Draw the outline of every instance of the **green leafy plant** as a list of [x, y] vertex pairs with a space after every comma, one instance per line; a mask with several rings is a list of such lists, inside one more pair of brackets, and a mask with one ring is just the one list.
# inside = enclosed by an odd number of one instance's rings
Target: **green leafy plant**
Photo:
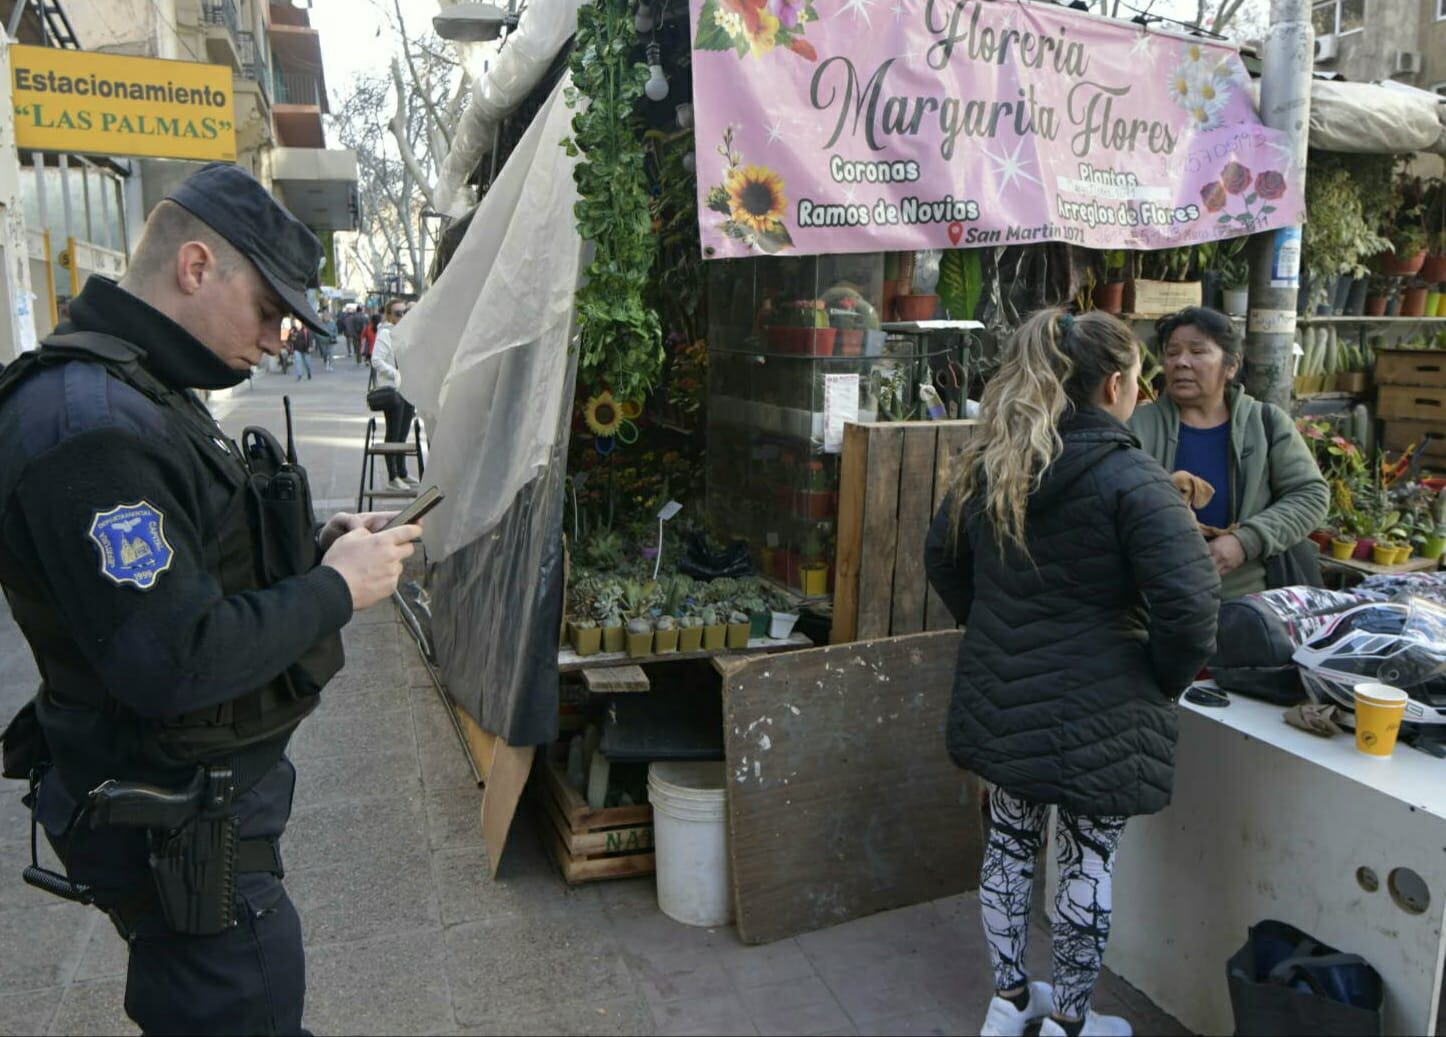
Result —
[[573, 173], [580, 197], [574, 208], [580, 235], [594, 244], [595, 254], [575, 299], [580, 338], [580, 381], [602, 381], [622, 400], [641, 399], [657, 380], [664, 360], [661, 325], [656, 311], [647, 302], [656, 247], [653, 231], [645, 151], [635, 110], [648, 75], [647, 66], [633, 59], [638, 43], [633, 6], [626, 0], [603, 0], [580, 7], [575, 46], [570, 62], [572, 81], [565, 98], [574, 111], [573, 136], [563, 143], [569, 155], [582, 156]]
[[938, 286], [936, 290], [951, 317], [956, 320], [969, 320], [974, 318], [983, 289], [982, 266], [979, 251], [971, 249], [958, 249], [945, 252], [940, 261]]
[[1311, 152], [1306, 181], [1306, 204], [1310, 216], [1303, 230], [1304, 261], [1315, 293], [1325, 292], [1340, 274], [1366, 275], [1365, 261], [1390, 247], [1390, 242], [1379, 232], [1395, 207], [1390, 156], [1360, 156]]

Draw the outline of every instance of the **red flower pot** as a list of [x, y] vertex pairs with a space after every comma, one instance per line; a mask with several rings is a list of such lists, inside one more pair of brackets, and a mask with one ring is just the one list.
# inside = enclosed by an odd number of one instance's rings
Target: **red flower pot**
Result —
[[1367, 298], [1365, 303], [1364, 312], [1366, 316], [1370, 316], [1379, 317], [1384, 315], [1388, 304], [1388, 298], [1384, 296], [1375, 296]]
[[1328, 550], [1332, 535], [1330, 532], [1319, 530], [1308, 534], [1308, 538], [1317, 544], [1318, 548], [1324, 553]]
[[895, 309], [900, 321], [925, 321], [933, 318], [938, 308], [940, 297], [934, 294], [927, 295], [900, 295], [895, 300]]
[[865, 329], [839, 329], [837, 335], [837, 354], [843, 356], [861, 356], [866, 335]]
[[1394, 253], [1384, 253], [1382, 257], [1381, 271], [1384, 276], [1413, 276], [1420, 272], [1425, 264], [1427, 252], [1423, 249], [1413, 255], [1401, 256]]
[[1363, 537], [1358, 542], [1355, 550], [1352, 556], [1353, 560], [1366, 561], [1370, 561], [1375, 544], [1374, 538], [1368, 537]]
[[1446, 254], [1433, 254], [1426, 257], [1419, 276], [1429, 283], [1438, 283], [1446, 281]]
[[805, 333], [805, 347], [802, 351], [805, 355], [820, 356], [832, 356], [834, 352], [837, 330], [833, 328], [820, 328], [808, 329], [799, 329]]
[[1101, 284], [1096, 286], [1093, 293], [1093, 301], [1096, 309], [1113, 314], [1120, 314], [1123, 310], [1123, 298], [1125, 286], [1123, 282]]
[[1420, 317], [1424, 315], [1428, 291], [1426, 287], [1407, 289], [1403, 294], [1400, 312], [1402, 317]]

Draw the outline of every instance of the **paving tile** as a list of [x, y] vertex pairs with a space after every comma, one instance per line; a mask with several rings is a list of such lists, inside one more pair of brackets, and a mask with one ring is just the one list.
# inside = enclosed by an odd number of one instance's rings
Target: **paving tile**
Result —
[[857, 1031], [862, 1035], [877, 1035], [881, 1037], [913, 1037], [917, 1035], [948, 1035], [977, 1032], [968, 1028], [960, 1029], [936, 1010], [912, 1013], [860, 1025]]
[[482, 790], [470, 784], [446, 789], [428, 789], [425, 793], [427, 838], [432, 849], [442, 849], [482, 845], [481, 818]]
[[[0, 779], [0, 839], [8, 840], [28, 837], [30, 821], [30, 813], [21, 800], [28, 788], [28, 782]], [[9, 722], [7, 718], [0, 721], [0, 731]]]
[[[307, 1004], [303, 1025], [319, 1034], [429, 1034], [456, 1029], [449, 998], [445, 950], [441, 932], [423, 931], [390, 935], [371, 940], [310, 949], [307, 955]], [[474, 983], [484, 982], [481, 973], [472, 977]]]
[[729, 929], [712, 929], [683, 925], [662, 914], [654, 902], [651, 906], [606, 908], [613, 934], [632, 959], [665, 966], [678, 957], [718, 950], [736, 939]]
[[43, 990], [18, 993], [0, 993], [0, 1037], [19, 1037], [47, 1032], [49, 1023], [59, 1004], [64, 993], [63, 988], [56, 987]]
[[305, 942], [310, 946], [364, 940], [396, 932], [439, 927], [438, 905], [428, 856], [421, 848], [407, 852], [374, 855], [340, 864], [288, 872], [284, 883], [301, 917]]
[[280, 846], [287, 869], [296, 871], [331, 865], [344, 861], [358, 861], [395, 851], [406, 852], [425, 845], [426, 826], [420, 797], [399, 796], [385, 799], [331, 803], [296, 809]]
[[720, 943], [719, 952], [724, 968], [728, 971], [736, 989], [742, 992], [754, 987], [814, 977], [816, 973], [813, 966], [795, 940], [785, 940], [763, 945], [749, 946], [738, 941], [735, 933], [731, 933], [733, 939], [724, 938]]
[[592, 884], [598, 890], [605, 907], [621, 909], [619, 910], [657, 911], [657, 890], [655, 877], [651, 875]]
[[756, 987], [738, 993], [761, 1034], [804, 1035], [822, 1033], [832, 1029], [851, 1026], [851, 1020], [823, 981], [815, 976]]
[[74, 977], [78, 981], [125, 978], [129, 957], [128, 947], [108, 920], [101, 918], [100, 922], [95, 925]]
[[589, 915], [600, 926], [608, 925], [598, 888], [603, 882], [570, 887], [561, 881], [551, 863], [541, 858], [540, 847], [533, 851], [525, 845], [530, 841], [525, 834], [513, 832], [498, 879], [492, 878], [485, 850], [479, 846], [433, 851], [431, 858], [443, 926], [447, 926], [508, 913], [565, 913], [571, 916]]
[[623, 962], [620, 949], [608, 930], [592, 918], [546, 914], [538, 916], [507, 914], [446, 929], [446, 965], [458, 1025], [465, 1026], [531, 1012], [555, 999], [560, 991], [585, 991], [600, 1001], [638, 996], [637, 987]]
[[389, 709], [334, 716], [324, 706], [301, 724], [292, 740], [289, 751], [293, 758], [337, 756], [341, 755], [358, 757], [396, 751], [415, 750], [415, 741], [409, 708], [404, 704]]
[[735, 992], [729, 973], [724, 968], [716, 950], [709, 949], [690, 953], [672, 955], [665, 961], [652, 957], [644, 957], [629, 951], [624, 952], [624, 958], [641, 991], [651, 1005], [682, 1001], [690, 1002]]
[[423, 782], [428, 789], [449, 788], [477, 784], [465, 750], [447, 713], [447, 709], [432, 688], [420, 689], [412, 688], [409, 699], [414, 725]]
[[109, 979], [73, 984], [67, 987], [50, 1027], [49, 1033], [63, 1035], [123, 1035], [140, 1034], [140, 1029], [125, 1015], [124, 998], [125, 981], [121, 979]]
[[458, 1032], [471, 1035], [517, 1035], [521, 1037], [557, 1035], [597, 1035], [601, 1037], [630, 1037], [653, 1034], [655, 1030], [654, 1018], [646, 1002], [637, 996], [600, 1002], [591, 1000], [568, 1002], [549, 1006], [543, 1010], [461, 1027]]
[[304, 756], [295, 761], [297, 776], [294, 809], [338, 803], [402, 796], [419, 798], [421, 793], [421, 774], [416, 754], [406, 749], [363, 756]]
[[918, 1013], [923, 1005], [931, 1011], [937, 1008], [918, 971], [897, 963], [885, 953], [877, 953], [871, 965], [841, 969], [819, 968], [820, 975], [854, 1023], [863, 1028], [880, 1020]]
[[693, 1035], [755, 1035], [760, 1032], [748, 1014], [746, 1006], [736, 994], [728, 993], [686, 1002], [678, 1002], [652, 1005], [658, 1034], [674, 1037], [689, 1037]]
[[[94, 909], [45, 897], [41, 906], [0, 911], [0, 975], [0, 992], [13, 993], [61, 986], [71, 980], [89, 943], [93, 926], [102, 916]], [[19, 882], [16, 878], [6, 876], [5, 882]], [[16, 953], [15, 948], [24, 948], [26, 953]]]

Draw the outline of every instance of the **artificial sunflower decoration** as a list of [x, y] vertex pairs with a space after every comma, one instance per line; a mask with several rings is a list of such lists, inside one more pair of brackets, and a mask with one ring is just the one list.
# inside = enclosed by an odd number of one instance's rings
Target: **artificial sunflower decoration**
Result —
[[730, 204], [730, 215], [734, 221], [760, 234], [769, 231], [787, 212], [787, 202], [782, 178], [773, 170], [752, 164], [729, 171], [726, 186]]
[[590, 431], [597, 437], [611, 437], [616, 435], [622, 424], [623, 413], [610, 391], [606, 390], [586, 400], [583, 410], [583, 417]]

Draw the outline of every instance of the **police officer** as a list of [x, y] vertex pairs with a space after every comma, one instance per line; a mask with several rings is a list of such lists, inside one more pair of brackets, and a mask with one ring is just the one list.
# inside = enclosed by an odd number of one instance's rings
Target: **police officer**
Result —
[[296, 771], [283, 754], [288, 738], [341, 662], [339, 632], [354, 612], [384, 600], [394, 590], [419, 526], [382, 531], [391, 514], [337, 515], [312, 535], [309, 492], [302, 487], [304, 546], [283, 545], [297, 483], [278, 496], [273, 467], [226, 438], [192, 390], [236, 386], [263, 357], [280, 351], [280, 321], [287, 312], [321, 332], [304, 293], [320, 266], [321, 243], [242, 169], [214, 164], [194, 174], [152, 212], [127, 274], [119, 283], [94, 275], [71, 306], [68, 323], [0, 375], [0, 583], [38, 664], [42, 688], [5, 734], [6, 772], [29, 771], [33, 810], [68, 874], [27, 869], [27, 882], [105, 909], [130, 946], [125, 1011], [147, 1033], [302, 1033], [304, 966], [299, 918], [281, 884], [280, 838], [289, 816]]

